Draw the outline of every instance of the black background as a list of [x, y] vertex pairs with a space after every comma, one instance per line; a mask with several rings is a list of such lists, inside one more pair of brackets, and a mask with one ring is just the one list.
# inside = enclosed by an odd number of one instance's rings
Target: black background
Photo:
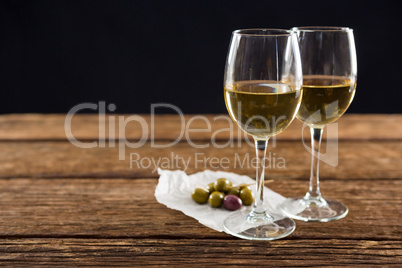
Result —
[[162, 102], [177, 105], [184, 113], [225, 113], [222, 84], [225, 59], [232, 31], [239, 28], [290, 28], [294, 26], [347, 26], [354, 29], [358, 60], [358, 83], [356, 97], [348, 112], [357, 113], [402, 113], [401, 96], [402, 86], [400, 82], [401, 75], [401, 9], [398, 1], [268, 1], [197, 1], [193, 0], [181, 1], [94, 1], [11, 1], [1, 0], [0, 5], [0, 113], [65, 113], [75, 105], [84, 102], [103, 102], [116, 104], [118, 113], [150, 113], [150, 103]]

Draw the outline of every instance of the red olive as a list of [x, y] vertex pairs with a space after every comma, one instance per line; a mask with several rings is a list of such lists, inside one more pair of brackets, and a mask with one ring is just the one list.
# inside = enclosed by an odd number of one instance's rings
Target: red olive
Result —
[[226, 209], [231, 210], [236, 210], [242, 207], [242, 200], [238, 197], [234, 195], [227, 195], [224, 197], [223, 204], [223, 205]]

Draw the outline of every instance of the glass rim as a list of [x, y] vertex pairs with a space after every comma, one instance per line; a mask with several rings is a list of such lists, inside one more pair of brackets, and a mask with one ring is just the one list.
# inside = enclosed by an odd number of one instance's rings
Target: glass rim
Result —
[[301, 26], [299, 27], [292, 27], [291, 29], [292, 31], [309, 32], [353, 32], [353, 29], [348, 27], [329, 26]]
[[232, 34], [235, 35], [246, 36], [265, 37], [290, 36], [295, 33], [295, 31], [287, 29], [271, 28], [247, 28], [245, 29], [238, 29], [233, 31]]

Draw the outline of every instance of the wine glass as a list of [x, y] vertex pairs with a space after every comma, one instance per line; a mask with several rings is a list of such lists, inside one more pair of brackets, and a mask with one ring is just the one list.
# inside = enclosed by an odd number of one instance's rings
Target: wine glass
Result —
[[256, 171], [256, 192], [254, 204], [251, 211], [235, 211], [224, 222], [225, 230], [237, 237], [253, 240], [272, 240], [284, 237], [292, 233], [296, 227], [293, 220], [281, 214], [268, 213], [263, 201], [264, 197], [263, 190], [264, 185], [265, 157], [269, 138], [278, 134], [288, 127], [295, 117], [301, 102], [302, 73], [300, 55], [296, 33], [288, 30], [274, 29], [245, 29], [233, 31], [225, 68], [224, 87], [224, 93], [226, 106], [231, 117], [243, 131], [252, 136], [255, 142], [257, 166]]
[[327, 222], [345, 217], [349, 209], [341, 202], [325, 199], [321, 195], [319, 185], [319, 172], [320, 148], [323, 130], [326, 125], [335, 121], [344, 114], [354, 97], [355, 93], [357, 74], [357, 63], [353, 33], [353, 29], [342, 27], [299, 27], [291, 29], [298, 33], [303, 71], [303, 92], [302, 103], [296, 117], [310, 127], [311, 139], [311, 152], [312, 156], [311, 165], [310, 185], [309, 190], [303, 198], [289, 198], [282, 204], [281, 209], [287, 215], [297, 220]]

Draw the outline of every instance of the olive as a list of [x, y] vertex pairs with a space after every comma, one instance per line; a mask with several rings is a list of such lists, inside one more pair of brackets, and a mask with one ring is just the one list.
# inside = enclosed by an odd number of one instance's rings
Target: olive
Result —
[[247, 189], [250, 191], [252, 191], [252, 189], [250, 185], [247, 185], [240, 187], [240, 190]]
[[228, 179], [224, 178], [220, 178], [216, 180], [214, 184], [215, 191], [226, 192], [231, 188], [232, 184]]
[[220, 207], [222, 205], [224, 197], [224, 194], [218, 191], [215, 191], [211, 193], [208, 199], [209, 204], [213, 207]]
[[228, 195], [232, 195], [239, 196], [240, 192], [240, 187], [236, 186], [237, 187], [232, 187], [228, 190], [226, 194]]
[[208, 193], [213, 193], [211, 192], [215, 191], [214, 182], [210, 183], [206, 186], [206, 189], [210, 192]]
[[246, 187], [249, 187], [249, 185], [244, 183], [240, 184], [237, 186], [241, 189], [240, 190]]
[[240, 199], [241, 199], [243, 204], [247, 206], [252, 205], [254, 201], [254, 195], [250, 187], [244, 187], [240, 192]]
[[202, 188], [195, 188], [191, 196], [194, 201], [200, 204], [204, 204], [208, 201], [209, 193], [206, 189]]
[[223, 202], [223, 206], [227, 209], [232, 211], [241, 208], [242, 204], [242, 200], [237, 196], [233, 195], [226, 195], [224, 198]]

